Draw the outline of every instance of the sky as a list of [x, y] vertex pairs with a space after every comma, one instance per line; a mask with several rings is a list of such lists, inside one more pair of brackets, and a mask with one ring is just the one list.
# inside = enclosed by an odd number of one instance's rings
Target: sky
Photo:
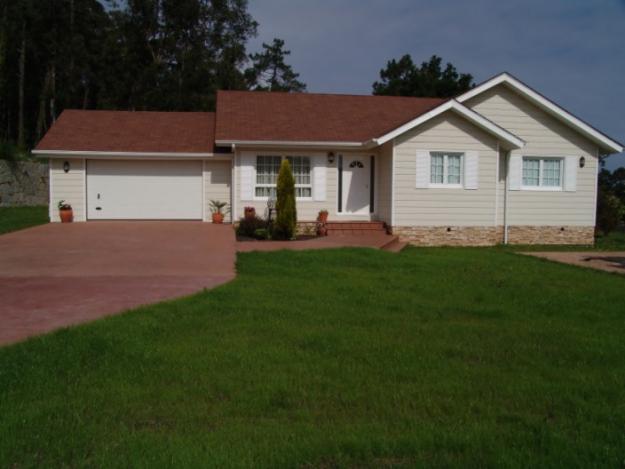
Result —
[[[260, 50], [262, 42], [271, 42], [274, 37], [284, 39], [291, 54], [288, 61], [306, 84], [309, 92], [368, 94], [388, 60], [410, 54], [418, 64], [434, 54], [455, 65], [459, 72], [472, 74], [478, 83], [506, 70], [577, 116], [620, 142], [625, 144], [625, 0], [284, 0], [249, 0], [249, 11], [259, 23], [258, 35], [248, 45], [250, 52]], [[625, 165], [625, 153], [608, 158], [606, 168], [611, 169]]]

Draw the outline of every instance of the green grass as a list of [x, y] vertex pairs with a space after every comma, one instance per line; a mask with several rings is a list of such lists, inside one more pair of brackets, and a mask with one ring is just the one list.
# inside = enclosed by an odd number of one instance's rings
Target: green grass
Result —
[[352, 467], [409, 466], [586, 467], [591, 466], [622, 467], [625, 460], [625, 277], [549, 262], [498, 249], [407, 249], [399, 254], [357, 249], [240, 254], [235, 282], [185, 299], [156, 305], [0, 349], [0, 466], [145, 467]]
[[31, 207], [0, 207], [0, 234], [6, 233], [42, 224], [48, 223], [49, 219], [47, 206], [35, 206]]

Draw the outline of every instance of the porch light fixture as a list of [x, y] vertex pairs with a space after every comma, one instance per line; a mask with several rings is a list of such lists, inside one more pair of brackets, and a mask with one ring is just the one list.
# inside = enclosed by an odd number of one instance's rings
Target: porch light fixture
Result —
[[334, 152], [328, 152], [327, 157], [327, 159], [329, 164], [333, 164], [335, 159], [335, 155]]
[[63, 169], [65, 173], [68, 173], [70, 169], [70, 163], [67, 161], [65, 161], [63, 165]]
[[584, 168], [586, 161], [585, 157], [583, 155], [579, 160], [579, 164], [580, 168]]

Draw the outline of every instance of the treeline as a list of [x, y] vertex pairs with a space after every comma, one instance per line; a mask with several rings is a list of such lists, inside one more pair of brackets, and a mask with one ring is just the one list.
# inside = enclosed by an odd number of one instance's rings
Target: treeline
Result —
[[216, 89], [241, 89], [304, 90], [305, 86], [284, 59], [289, 53], [280, 39], [263, 46], [263, 50], [250, 56], [247, 50], [247, 42], [256, 35], [258, 24], [248, 12], [247, 0], [128, 0], [123, 2], [88, 0], [0, 0], [0, 143], [11, 142], [24, 149], [32, 148], [64, 108], [138, 110], [214, 110]]

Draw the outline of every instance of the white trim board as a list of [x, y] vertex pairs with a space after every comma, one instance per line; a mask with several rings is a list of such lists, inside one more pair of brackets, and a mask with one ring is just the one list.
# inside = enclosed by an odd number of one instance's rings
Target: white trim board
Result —
[[215, 144], [218, 146], [231, 146], [233, 145], [243, 147], [247, 146], [258, 147], [278, 147], [301, 148], [363, 148], [367, 147], [368, 142], [353, 142], [331, 141], [292, 141], [262, 140], [216, 140]]
[[584, 135], [591, 140], [600, 145], [604, 149], [614, 153], [621, 153], [624, 149], [623, 145], [600, 132], [565, 110], [509, 74], [505, 72], [490, 79], [456, 98], [458, 102], [463, 103], [472, 98], [500, 84], [504, 84], [516, 91], [533, 103]]
[[[131, 158], [199, 158], [213, 157], [217, 155], [213, 153], [187, 153], [165, 152], [119, 152], [97, 151], [93, 151], [39, 150], [32, 150], [33, 154], [45, 156], [52, 158], [93, 157], [98, 157], [113, 158], [117, 157], [124, 158], [124, 157]], [[219, 153], [217, 156], [231, 156], [229, 154], [225, 154]]]
[[375, 145], [381, 145], [422, 124], [447, 111], [452, 111], [462, 116], [480, 128], [497, 137], [502, 141], [506, 142], [513, 148], [521, 148], [525, 145], [524, 141], [515, 135], [500, 127], [480, 114], [468, 108], [457, 101], [452, 99], [443, 103], [437, 107], [384, 135], [378, 138], [374, 139]]

